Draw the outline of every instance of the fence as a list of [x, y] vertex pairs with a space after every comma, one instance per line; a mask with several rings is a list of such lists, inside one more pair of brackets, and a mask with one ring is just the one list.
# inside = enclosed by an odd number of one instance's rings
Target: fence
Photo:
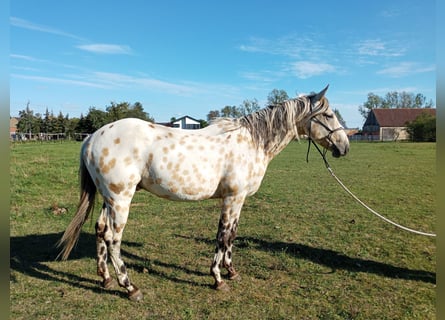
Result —
[[35, 134], [11, 132], [10, 135], [10, 140], [14, 142], [38, 141], [56, 141], [71, 140], [82, 141], [90, 135], [87, 133], [73, 133], [72, 135], [64, 133], [33, 133]]

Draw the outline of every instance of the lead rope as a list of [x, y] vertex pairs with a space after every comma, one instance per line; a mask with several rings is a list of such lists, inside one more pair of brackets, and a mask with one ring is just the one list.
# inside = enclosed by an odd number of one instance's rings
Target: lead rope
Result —
[[409, 232], [421, 235], [432, 237], [436, 237], [436, 234], [432, 233], [428, 233], [412, 229], [406, 227], [396, 223], [385, 217], [374, 210], [367, 205], [351, 192], [334, 173], [328, 162], [326, 158], [326, 149], [322, 152], [315, 142], [309, 137], [309, 144], [306, 159], [308, 163], [308, 157], [310, 149], [310, 145], [313, 144], [321, 155], [325, 165], [327, 169], [331, 175], [349, 195], [353, 197], [357, 202], [367, 209], [372, 213], [381, 219], [399, 228]]

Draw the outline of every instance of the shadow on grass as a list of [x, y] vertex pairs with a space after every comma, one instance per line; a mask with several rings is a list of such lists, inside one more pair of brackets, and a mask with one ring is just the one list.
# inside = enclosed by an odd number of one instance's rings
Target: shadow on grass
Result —
[[[235, 246], [239, 248], [249, 248], [249, 250], [260, 250], [268, 252], [283, 252], [297, 259], [303, 259], [330, 268], [334, 272], [337, 270], [345, 270], [351, 272], [359, 272], [370, 273], [389, 278], [419, 281], [436, 284], [436, 273], [427, 271], [410, 269], [370, 260], [347, 256], [339, 252], [327, 249], [323, 249], [302, 244], [292, 243], [277, 241], [265, 240], [252, 237], [238, 237], [235, 242]], [[208, 239], [200, 238], [190, 238], [199, 242], [205, 242], [209, 244], [214, 243]], [[177, 237], [188, 238], [187, 236], [177, 235]]]
[[[399, 267], [380, 262], [347, 256], [341, 253], [332, 250], [318, 248], [300, 244], [266, 240], [250, 237], [239, 237], [235, 245], [240, 248], [248, 248], [248, 250], [261, 250], [269, 252], [283, 252], [296, 258], [308, 260], [335, 270], [346, 270], [352, 272], [361, 272], [370, 273], [389, 278], [419, 281], [436, 284], [436, 273]], [[69, 271], [60, 271], [47, 266], [46, 262], [54, 262], [59, 251], [54, 245], [62, 237], [62, 232], [43, 235], [30, 235], [10, 238], [10, 256], [11, 282], [15, 281], [14, 271], [34, 278], [64, 283], [98, 293], [104, 293], [126, 297], [126, 293], [122, 290], [103, 290], [99, 284], [99, 277], [95, 280], [76, 275]], [[209, 285], [186, 279], [181, 279], [178, 275], [178, 271], [182, 273], [205, 277], [209, 277], [211, 275], [179, 265], [168, 263], [158, 260], [150, 260], [147, 267], [146, 260], [126, 250], [122, 249], [122, 253], [126, 264], [137, 272], [143, 272], [146, 268], [149, 275], [175, 282], [202, 287], [211, 287]], [[95, 236], [87, 233], [82, 233], [76, 248], [72, 252], [68, 261], [72, 261], [77, 259], [90, 258], [95, 259]], [[214, 245], [214, 241], [209, 239], [192, 237], [177, 234], [176, 237]], [[139, 247], [142, 244], [123, 241], [122, 248]], [[163, 268], [171, 271], [159, 271]], [[129, 258], [135, 262], [128, 261]]]
[[[72, 286], [92, 291], [96, 293], [105, 293], [127, 297], [126, 292], [119, 290], [106, 290], [100, 287], [99, 277], [95, 280], [76, 275], [69, 271], [62, 271], [51, 268], [45, 263], [50, 262], [54, 262], [60, 250], [55, 245], [61, 237], [63, 233], [54, 233], [42, 235], [31, 235], [15, 237], [10, 237], [10, 281], [15, 282], [14, 272], [18, 272], [37, 279], [65, 283]], [[76, 247], [72, 252], [68, 261], [84, 258], [95, 258], [95, 236], [87, 233], [82, 233]]]
[[[92, 291], [96, 293], [105, 293], [127, 297], [125, 290], [118, 288], [115, 290], [106, 290], [100, 287], [101, 278], [94, 273], [88, 278], [76, 275], [68, 270], [65, 271], [57, 270], [48, 266], [47, 262], [55, 262], [57, 256], [60, 251], [55, 245], [61, 237], [63, 233], [51, 233], [53, 234], [19, 236], [10, 238], [10, 281], [15, 282], [16, 278], [14, 273], [17, 272], [38, 279], [59, 282]], [[178, 276], [178, 272], [197, 276], [210, 277], [210, 273], [204, 273], [181, 266], [157, 260], [150, 260], [148, 266], [146, 260], [130, 252], [131, 248], [140, 247], [143, 245], [133, 242], [123, 241], [121, 250], [124, 261], [128, 267], [137, 272], [143, 273], [148, 271], [148, 276], [153, 276], [175, 282], [190, 285], [202, 287], [211, 287], [211, 285], [186, 279], [182, 279]], [[96, 240], [95, 235], [81, 232], [77, 245], [73, 250], [68, 258], [68, 262], [86, 258], [92, 258], [95, 265], [96, 251]], [[109, 264], [111, 276], [115, 279], [114, 270]], [[163, 268], [172, 271], [162, 271]]]

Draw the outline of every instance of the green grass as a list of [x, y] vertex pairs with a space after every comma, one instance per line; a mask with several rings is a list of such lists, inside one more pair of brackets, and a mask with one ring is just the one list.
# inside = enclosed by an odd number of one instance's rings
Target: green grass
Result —
[[[383, 222], [368, 212], [343, 191], [327, 172], [314, 148], [306, 164], [306, 143], [293, 142], [271, 163], [259, 192], [247, 200], [242, 211], [239, 229], [234, 251], [234, 263], [241, 275], [241, 281], [229, 282], [230, 292], [216, 292], [211, 287], [213, 280], [209, 273], [219, 215], [219, 200], [185, 203], [162, 200], [142, 191], [134, 197], [129, 220], [124, 235], [122, 253], [132, 279], [144, 292], [144, 300], [138, 304], [130, 302], [122, 288], [102, 290], [96, 274], [94, 224], [98, 214], [99, 202], [92, 222], [87, 222], [78, 245], [68, 261], [54, 261], [57, 251], [54, 246], [71, 219], [78, 202], [78, 182], [77, 178], [79, 143], [11, 144], [10, 279], [10, 319], [92, 319], [435, 319], [436, 253], [435, 239], [411, 234]], [[343, 159], [327, 158], [339, 178], [366, 203], [392, 220], [412, 228], [435, 232], [435, 201], [436, 197], [435, 144], [393, 143], [351, 143], [351, 153]], [[52, 210], [55, 206], [67, 208], [68, 214], [55, 215]]]

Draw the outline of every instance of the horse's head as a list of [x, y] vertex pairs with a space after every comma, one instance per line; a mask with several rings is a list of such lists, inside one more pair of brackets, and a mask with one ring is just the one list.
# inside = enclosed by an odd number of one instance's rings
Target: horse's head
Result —
[[349, 140], [343, 128], [340, 124], [335, 114], [330, 107], [327, 98], [324, 96], [329, 86], [325, 86], [327, 87], [317, 94], [313, 94], [306, 96], [310, 104], [310, 114], [308, 115], [304, 130], [308, 137], [327, 149], [331, 151], [334, 157], [338, 157], [346, 155], [349, 150]]

